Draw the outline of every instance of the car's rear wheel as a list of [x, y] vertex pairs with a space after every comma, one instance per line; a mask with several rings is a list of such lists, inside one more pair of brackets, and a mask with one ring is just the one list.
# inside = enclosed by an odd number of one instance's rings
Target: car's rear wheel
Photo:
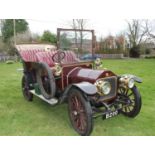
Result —
[[69, 115], [71, 122], [72, 125], [76, 132], [77, 131], [80, 135], [85, 136], [90, 135], [92, 131], [93, 127], [92, 109], [90, 104], [89, 101], [86, 100], [84, 96], [83, 96], [81, 91], [75, 88], [72, 88], [69, 94], [68, 99], [68, 107]]
[[129, 89], [119, 88], [119, 93], [118, 91], [120, 98], [120, 100], [124, 102], [122, 104], [122, 108], [121, 112], [126, 116], [131, 117], [136, 117], [139, 113], [141, 109], [142, 102], [141, 101], [141, 96], [136, 86], [135, 86], [131, 89]]
[[23, 75], [21, 84], [22, 86], [22, 91], [24, 98], [28, 101], [32, 101], [33, 99], [33, 95], [34, 94], [30, 93], [30, 88], [27, 77], [25, 75], [24, 77]]

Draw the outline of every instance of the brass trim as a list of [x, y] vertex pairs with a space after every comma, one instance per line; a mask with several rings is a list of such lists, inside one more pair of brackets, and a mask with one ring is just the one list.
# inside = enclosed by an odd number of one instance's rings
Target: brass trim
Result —
[[[90, 65], [91, 63], [93, 69], [93, 62], [91, 61], [89, 62], [81, 62], [68, 64], [64, 64], [65, 66], [62, 65], [62, 69], [63, 68], [71, 66], [81, 65], [86, 65], [86, 64]], [[78, 67], [79, 66], [77, 66], [77, 67]]]

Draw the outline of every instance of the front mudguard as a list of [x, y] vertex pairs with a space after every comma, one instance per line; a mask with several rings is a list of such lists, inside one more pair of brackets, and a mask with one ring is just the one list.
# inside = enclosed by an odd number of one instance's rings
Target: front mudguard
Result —
[[88, 95], [95, 95], [97, 93], [97, 89], [96, 86], [88, 82], [82, 82], [80, 83], [71, 85], [79, 89], [84, 93]]
[[96, 86], [88, 82], [80, 82], [82, 83], [73, 84], [69, 85], [65, 90], [62, 96], [59, 101], [59, 103], [61, 103], [67, 98], [69, 91], [73, 88], [77, 88], [78, 89], [86, 95], [95, 95], [97, 93], [97, 89]]
[[142, 79], [134, 75], [130, 74], [123, 74], [125, 75], [121, 75], [120, 78], [125, 77], [129, 78], [133, 78], [135, 82], [140, 83], [142, 83]]

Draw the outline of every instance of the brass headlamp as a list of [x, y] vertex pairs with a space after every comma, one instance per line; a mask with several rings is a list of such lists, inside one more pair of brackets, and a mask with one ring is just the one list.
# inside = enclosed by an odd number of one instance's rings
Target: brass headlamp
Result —
[[133, 78], [129, 76], [122, 76], [119, 80], [119, 82], [120, 86], [126, 88], [130, 88], [130, 89], [134, 87], [135, 82], [134, 78]]
[[111, 89], [111, 84], [107, 81], [105, 81], [101, 79], [99, 80], [95, 83], [95, 85], [97, 88], [99, 94], [103, 96], [104, 95], [108, 95], [110, 92], [112, 88]]
[[59, 63], [55, 63], [54, 70], [55, 71], [54, 74], [56, 76], [60, 76], [62, 72], [62, 68], [60, 64]]
[[100, 58], [98, 58], [94, 61], [96, 69], [100, 69], [102, 66], [102, 62]]

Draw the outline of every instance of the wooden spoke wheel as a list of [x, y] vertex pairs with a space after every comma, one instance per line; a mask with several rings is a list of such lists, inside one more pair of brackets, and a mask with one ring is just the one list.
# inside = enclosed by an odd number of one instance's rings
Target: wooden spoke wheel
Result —
[[121, 112], [126, 116], [131, 117], [136, 117], [139, 113], [141, 109], [142, 102], [141, 101], [141, 96], [136, 86], [135, 86], [131, 89], [119, 88], [118, 93], [118, 94], [120, 97], [120, 99], [122, 103], [122, 108]]
[[24, 98], [28, 101], [32, 101], [33, 99], [33, 94], [31, 94], [29, 90], [30, 90], [30, 89], [27, 78], [25, 77], [27, 76], [23, 76], [22, 79], [21, 86], [22, 84], [22, 91]]
[[68, 105], [69, 115], [71, 122], [71, 123], [73, 127], [80, 135], [85, 136], [90, 135], [92, 131], [93, 126], [92, 111], [90, 103], [83, 97], [82, 92], [75, 88], [73, 88], [70, 92], [68, 98]]

